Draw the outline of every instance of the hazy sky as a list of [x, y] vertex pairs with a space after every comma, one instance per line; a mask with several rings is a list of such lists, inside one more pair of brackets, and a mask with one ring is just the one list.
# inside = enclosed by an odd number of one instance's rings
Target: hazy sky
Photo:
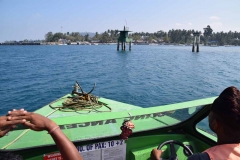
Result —
[[4, 42], [5, 40], [44, 39], [45, 34], [50, 31], [54, 33], [59, 32], [98, 32], [100, 33], [109, 29], [123, 29], [123, 25], [127, 25], [132, 32], [147, 32], [152, 33], [160, 30], [167, 31], [171, 29], [190, 29], [199, 30], [203, 32], [203, 28], [210, 25], [214, 32], [225, 31], [223, 32], [236, 31], [240, 32], [240, 0], [184, 0], [114, 0], [31, 0], [0, 0], [0, 42]]

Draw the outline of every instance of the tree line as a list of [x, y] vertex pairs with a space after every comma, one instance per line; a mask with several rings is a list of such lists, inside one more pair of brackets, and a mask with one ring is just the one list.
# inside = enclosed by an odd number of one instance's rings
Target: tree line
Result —
[[[193, 33], [195, 33], [199, 31], [192, 30], [178, 29], [173, 29], [166, 32], [165, 32], [161, 30], [153, 33], [143, 32], [139, 32], [129, 33], [129, 37], [132, 38], [133, 42], [138, 42], [142, 41], [150, 43], [168, 43], [187, 44], [191, 44], [193, 41]], [[112, 30], [108, 29], [108, 30], [102, 33], [100, 33], [96, 32], [94, 36], [90, 36], [87, 32], [85, 35], [82, 35], [78, 32], [72, 32], [62, 33], [58, 32], [56, 33], [48, 32], [45, 36], [45, 41], [48, 42], [58, 42], [60, 38], [61, 39], [65, 39], [66, 40], [70, 43], [71, 42], [81, 42], [85, 41], [90, 42], [109, 43], [114, 42], [116, 43], [120, 32], [117, 30]], [[201, 34], [200, 38], [200, 42], [205, 44], [206, 45], [210, 45], [208, 44], [214, 43], [218, 45], [240, 45], [240, 40], [237, 38], [240, 38], [240, 32], [231, 32], [233, 31], [225, 32], [213, 32], [212, 28], [208, 25], [205, 29], [203, 27], [204, 33], [198, 32]]]
[[88, 42], [97, 41], [101, 43], [116, 42], [119, 36], [118, 30], [109, 30], [99, 34], [97, 31], [94, 36], [91, 37], [87, 32], [85, 35], [82, 35], [78, 32], [72, 32], [62, 33], [58, 32], [53, 34], [52, 32], [48, 32], [45, 36], [45, 41], [48, 42], [58, 42], [60, 38], [61, 39], [65, 39], [69, 42], [81, 42], [86, 41]]

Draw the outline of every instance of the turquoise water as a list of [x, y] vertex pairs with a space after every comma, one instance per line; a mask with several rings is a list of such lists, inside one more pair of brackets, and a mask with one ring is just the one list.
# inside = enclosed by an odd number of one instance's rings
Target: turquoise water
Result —
[[239, 62], [240, 58], [239, 47], [208, 47], [200, 46], [200, 53], [191, 53], [191, 46], [148, 46], [144, 45], [132, 46], [132, 51], [116, 51], [116, 45], [109, 45], [87, 46], [82, 45], [76, 46], [0, 46], [0, 65], [0, 115], [6, 114], [8, 110], [23, 108], [30, 111], [33, 111], [70, 92], [76, 80], [78, 81], [86, 92], [90, 90], [96, 81], [97, 86], [93, 92], [95, 95], [119, 101], [144, 107], [149, 107], [209, 97], [216, 96], [225, 88], [232, 85], [240, 88], [240, 64]]

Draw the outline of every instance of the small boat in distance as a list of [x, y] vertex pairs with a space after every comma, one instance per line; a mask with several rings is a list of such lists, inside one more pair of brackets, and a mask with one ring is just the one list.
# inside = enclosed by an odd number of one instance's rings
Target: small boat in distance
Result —
[[156, 43], [149, 43], [149, 45], [153, 45], [154, 46], [159, 45]]
[[210, 45], [210, 47], [220, 47], [217, 45]]

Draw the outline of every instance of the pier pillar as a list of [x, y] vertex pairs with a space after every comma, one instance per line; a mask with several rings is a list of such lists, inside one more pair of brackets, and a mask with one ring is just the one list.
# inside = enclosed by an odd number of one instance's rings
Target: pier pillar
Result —
[[117, 51], [119, 51], [119, 40], [117, 46]]
[[122, 50], [124, 50], [123, 41], [122, 43]]
[[195, 47], [196, 37], [194, 36], [193, 44], [192, 48], [192, 52], [195, 52]]
[[195, 51], [195, 45], [198, 45], [196, 47], [196, 52], [199, 52], [200, 38], [200, 34], [202, 33], [197, 31], [193, 33], [194, 37], [192, 49], [192, 53], [193, 52]]
[[131, 41], [129, 44], [129, 49], [131, 52]]
[[197, 50], [198, 53], [199, 51], [200, 39], [200, 34], [198, 37]]

